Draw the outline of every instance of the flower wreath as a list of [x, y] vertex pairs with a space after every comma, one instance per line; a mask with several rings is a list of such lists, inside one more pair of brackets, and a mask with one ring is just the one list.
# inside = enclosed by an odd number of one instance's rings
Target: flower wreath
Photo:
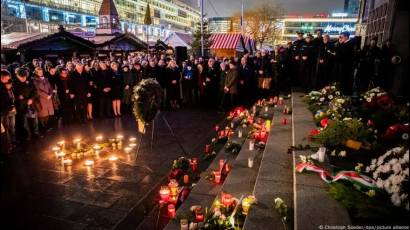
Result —
[[139, 84], [134, 87], [133, 92], [132, 100], [133, 104], [133, 113], [137, 120], [141, 121], [144, 124], [150, 123], [155, 117], [161, 105], [162, 101], [162, 89], [159, 83], [153, 78], [143, 79]]

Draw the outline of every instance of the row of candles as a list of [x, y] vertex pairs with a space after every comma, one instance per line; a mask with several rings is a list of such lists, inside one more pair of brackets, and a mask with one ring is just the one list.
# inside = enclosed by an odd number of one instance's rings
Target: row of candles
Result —
[[[72, 164], [73, 160], [69, 158], [65, 158], [67, 150], [65, 140], [60, 140], [62, 141], [58, 141], [56, 146], [52, 147], [52, 150], [55, 154], [57, 158], [61, 158], [62, 164], [67, 166]], [[102, 148], [101, 145], [104, 139], [102, 135], [96, 137], [97, 144], [93, 145], [92, 150], [94, 154], [98, 156]], [[118, 134], [115, 139], [110, 140], [113, 150], [122, 148], [123, 136]], [[128, 146], [124, 148], [124, 153], [130, 153], [136, 145], [136, 137], [130, 137]], [[77, 151], [81, 150], [82, 147], [81, 138], [76, 138], [72, 141], [74, 146]], [[95, 161], [91, 159], [87, 159], [83, 162], [85, 166], [93, 166]], [[112, 162], [118, 160], [118, 156], [112, 155], [107, 159]], [[72, 158], [74, 153], [71, 153]], [[82, 155], [85, 156], [85, 154]]]
[[[213, 171], [214, 177], [214, 182], [218, 184], [221, 183], [222, 172], [224, 168], [227, 173], [231, 170], [231, 166], [227, 163], [225, 159], [219, 159], [219, 170]], [[218, 209], [221, 207], [221, 204], [228, 208], [232, 206], [236, 199], [230, 194], [226, 193], [222, 193], [221, 198], [221, 203], [219, 200], [215, 200], [214, 207]], [[271, 120], [266, 120], [264, 125], [261, 130], [256, 132], [255, 139], [258, 140], [264, 140], [266, 141], [268, 132], [265, 130], [270, 130], [271, 124]], [[218, 134], [218, 138], [230, 137], [233, 133], [232, 129], [236, 126], [232, 121], [230, 127], [226, 127], [225, 130], [219, 130], [219, 125], [215, 126], [215, 130]], [[242, 199], [241, 203], [242, 209], [243, 214], [247, 215], [248, 212], [251, 205], [255, 199], [249, 196]], [[169, 195], [173, 191], [171, 188], [173, 184], [169, 184], [168, 187], [164, 186], [160, 189], [161, 200], [168, 200], [170, 196]], [[194, 211], [195, 213], [195, 220], [198, 222], [204, 222], [204, 216], [200, 208], [199, 208]], [[170, 218], [174, 218], [176, 214], [175, 204], [172, 203], [168, 205], [168, 214]], [[189, 230], [188, 220], [183, 218], [180, 223], [181, 225], [181, 230]], [[245, 110], [241, 109], [237, 109], [230, 113], [230, 116], [233, 117], [242, 115]], [[272, 100], [273, 104], [284, 105], [283, 98], [274, 97]], [[248, 157], [248, 167], [251, 168], [253, 167], [254, 157]], [[205, 145], [205, 153], [212, 153], [211, 145]], [[251, 139], [249, 146], [249, 150], [254, 150], [255, 141]], [[290, 109], [286, 106], [284, 106], [283, 114], [288, 114]], [[247, 116], [249, 125], [253, 123], [253, 116]], [[238, 138], [242, 138], [243, 134], [242, 130], [238, 130]], [[287, 124], [287, 118], [282, 118], [282, 124]], [[263, 111], [268, 112], [269, 107], [265, 106]], [[262, 105], [264, 101], [259, 101], [257, 105]], [[256, 113], [256, 105], [253, 108], [253, 113]], [[184, 184], [185, 182], [185, 175], [184, 177]]]

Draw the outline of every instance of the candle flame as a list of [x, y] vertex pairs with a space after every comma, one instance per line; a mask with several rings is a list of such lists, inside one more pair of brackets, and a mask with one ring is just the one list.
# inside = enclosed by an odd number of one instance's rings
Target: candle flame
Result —
[[109, 160], [110, 161], [114, 161], [118, 160], [118, 157], [114, 155], [110, 157]]
[[94, 161], [92, 160], [85, 160], [84, 163], [84, 165], [88, 166], [92, 166], [94, 163]]

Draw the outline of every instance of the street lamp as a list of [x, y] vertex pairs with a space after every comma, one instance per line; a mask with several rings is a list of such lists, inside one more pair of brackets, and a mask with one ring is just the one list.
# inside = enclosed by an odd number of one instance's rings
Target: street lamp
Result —
[[241, 9], [241, 31], [243, 37], [244, 35], [244, 4], [245, 0], [242, 0]]

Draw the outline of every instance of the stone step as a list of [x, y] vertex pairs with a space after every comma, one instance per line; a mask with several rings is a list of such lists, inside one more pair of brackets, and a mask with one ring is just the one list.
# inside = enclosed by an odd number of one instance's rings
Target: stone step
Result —
[[[287, 229], [292, 229], [292, 218], [291, 211], [293, 206], [292, 173], [292, 157], [286, 152], [291, 143], [291, 116], [282, 114], [283, 107], [279, 105], [276, 109], [272, 127], [269, 136], [268, 142], [264, 151], [261, 162], [255, 185], [251, 191], [255, 196], [259, 203], [252, 205], [245, 221], [243, 229], [281, 229], [283, 226], [280, 217], [274, 208], [274, 199], [278, 197], [282, 198], [288, 206], [290, 212]], [[289, 123], [286, 125], [281, 124], [281, 118], [287, 118]], [[290, 101], [285, 99], [285, 102], [289, 107]]]
[[[351, 224], [349, 216], [345, 207], [328, 195], [328, 185], [320, 179], [318, 175], [311, 173], [298, 173], [293, 170], [294, 182], [294, 191], [295, 195], [294, 200], [295, 209], [294, 214], [295, 218], [294, 223], [294, 229], [296, 230], [300, 229], [307, 230], [319, 229], [326, 226], [345, 226]], [[316, 127], [311, 112], [307, 109], [307, 105], [302, 100], [303, 93], [297, 92], [293, 92], [292, 95], [293, 135], [293, 145], [303, 144], [302, 145], [310, 144], [306, 138], [309, 132]], [[294, 164], [300, 163], [299, 155], [309, 155], [314, 153], [311, 151], [298, 151], [293, 152]]]
[[[249, 148], [249, 139], [244, 135], [249, 132], [249, 128], [244, 128], [240, 126], [236, 128], [231, 140], [239, 140], [243, 142], [241, 150], [237, 155], [226, 153], [223, 148], [216, 156], [206, 171], [201, 174], [201, 178], [191, 192], [188, 197], [177, 210], [177, 216], [190, 212], [191, 205], [200, 205], [203, 207], [211, 207], [214, 201], [222, 191], [228, 192], [238, 198], [244, 194], [251, 194], [254, 186], [254, 178], [256, 177], [259, 166], [258, 158], [255, 158], [254, 167], [252, 168], [248, 168], [248, 156], [251, 154]], [[214, 170], [219, 168], [219, 159], [226, 159], [228, 163], [232, 165], [232, 171], [227, 176], [222, 184], [217, 184], [206, 179], [205, 176], [210, 174]], [[173, 218], [164, 229], [169, 230], [175, 230], [180, 229], [180, 223]], [[267, 117], [273, 117], [273, 108], [270, 107], [267, 113]], [[244, 137], [240, 139], [237, 136], [238, 130], [243, 130]]]

